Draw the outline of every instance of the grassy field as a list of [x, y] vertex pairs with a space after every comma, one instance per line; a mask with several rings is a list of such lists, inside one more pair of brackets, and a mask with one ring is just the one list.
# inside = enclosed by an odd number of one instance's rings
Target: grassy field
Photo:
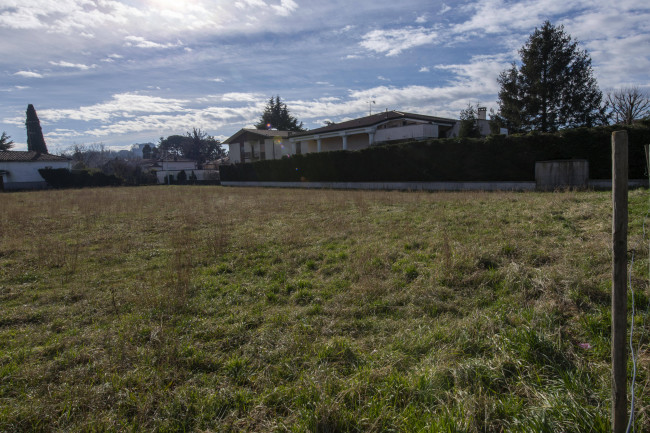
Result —
[[[141, 187], [0, 194], [0, 431], [110, 431], [469, 432], [604, 432], [610, 430], [610, 266], [611, 208], [609, 192], [520, 193], [430, 193], [240, 189], [216, 187]], [[647, 189], [630, 192], [630, 256], [635, 256], [632, 276], [637, 312], [633, 345], [640, 346], [635, 405], [637, 431], [650, 431], [650, 387], [648, 243], [643, 237], [643, 223], [649, 204]]]

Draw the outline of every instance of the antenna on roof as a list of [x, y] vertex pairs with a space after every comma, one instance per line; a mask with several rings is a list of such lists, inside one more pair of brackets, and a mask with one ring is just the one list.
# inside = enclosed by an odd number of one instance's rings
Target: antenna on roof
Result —
[[375, 100], [370, 100], [368, 101], [369, 107], [369, 116], [372, 115], [372, 109], [371, 111], [372, 104], [375, 104], [376, 103]]

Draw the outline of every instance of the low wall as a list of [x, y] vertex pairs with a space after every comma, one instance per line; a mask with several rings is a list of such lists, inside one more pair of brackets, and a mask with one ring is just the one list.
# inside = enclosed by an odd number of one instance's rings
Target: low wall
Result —
[[[612, 181], [608, 179], [590, 179], [588, 182], [589, 189], [600, 190], [611, 190], [612, 186]], [[629, 179], [628, 182], [628, 188], [638, 188], [649, 187], [648, 179]]]
[[48, 187], [47, 183], [44, 181], [20, 182], [8, 182], [4, 181], [3, 186], [4, 190], [8, 191], [17, 190], [32, 190], [47, 189]]
[[244, 187], [268, 187], [291, 188], [336, 189], [390, 190], [421, 191], [419, 190], [430, 191], [534, 191], [536, 188], [536, 182], [417, 182], [252, 182], [222, 181], [221, 186]]
[[[323, 189], [351, 189], [370, 190], [437, 191], [534, 191], [539, 190], [535, 182], [417, 182], [254, 182], [222, 181], [221, 186], [240, 187], [261, 187]], [[585, 189], [598, 190], [611, 190], [611, 180], [589, 180]], [[629, 179], [629, 188], [641, 188], [650, 186], [647, 179]], [[555, 188], [560, 190], [563, 188]]]

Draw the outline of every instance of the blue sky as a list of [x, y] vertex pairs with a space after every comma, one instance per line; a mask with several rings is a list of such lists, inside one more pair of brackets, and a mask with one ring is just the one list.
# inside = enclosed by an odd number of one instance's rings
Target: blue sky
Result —
[[454, 118], [469, 102], [496, 108], [498, 74], [519, 58], [518, 51], [534, 29], [547, 20], [564, 28], [592, 57], [594, 73], [602, 91], [634, 85], [650, 91], [650, 7], [647, 0], [547, 0], [524, 1], [492, 0], [465, 2], [429, 0], [308, 0], [0, 0], [0, 131], [6, 131], [16, 143], [15, 150], [26, 149], [25, 110], [30, 103], [36, 107], [50, 152], [61, 152], [76, 144], [102, 143], [113, 148], [128, 148], [133, 143], [156, 142], [162, 136], [183, 133], [197, 127], [222, 140], [244, 127], [253, 126], [270, 97], [279, 94], [293, 114], [309, 129], [322, 126], [326, 120], [337, 121], [368, 115], [368, 111], [398, 110]]

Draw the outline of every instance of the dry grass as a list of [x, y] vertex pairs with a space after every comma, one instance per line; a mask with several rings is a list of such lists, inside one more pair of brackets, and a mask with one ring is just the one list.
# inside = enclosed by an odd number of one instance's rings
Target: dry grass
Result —
[[[590, 192], [532, 193], [428, 193], [288, 190], [205, 187], [153, 187], [3, 194], [0, 215], [0, 431], [465, 431], [469, 432], [534, 431], [609, 431], [609, 413], [610, 193]], [[636, 255], [633, 276], [638, 311], [635, 343], [641, 347], [637, 381], [637, 431], [650, 431], [648, 332], [648, 246], [642, 235], [643, 218], [648, 209], [648, 191], [638, 190], [630, 194], [630, 249]]]

